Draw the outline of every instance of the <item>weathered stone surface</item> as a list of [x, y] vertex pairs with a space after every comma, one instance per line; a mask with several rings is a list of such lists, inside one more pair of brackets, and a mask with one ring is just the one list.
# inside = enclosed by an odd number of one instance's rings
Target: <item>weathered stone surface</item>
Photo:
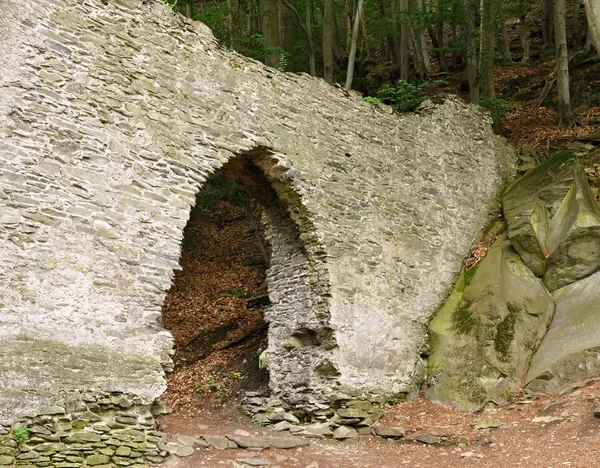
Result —
[[340, 426], [334, 430], [333, 433], [333, 438], [336, 439], [343, 439], [354, 438], [358, 437], [358, 432], [354, 428], [347, 426]]
[[512, 167], [512, 152], [491, 130], [487, 115], [452, 98], [437, 106], [428, 100], [418, 113], [400, 117], [313, 77], [282, 74], [218, 46], [208, 28], [170, 12], [161, 2], [85, 0], [3, 0], [0, 18], [0, 223], [0, 294], [2, 305], [0, 375], [10, 375], [10, 385], [0, 386], [0, 420], [10, 420], [43, 405], [54, 405], [62, 391], [94, 387], [136, 395], [149, 404], [165, 390], [164, 370], [171, 367], [172, 336], [158, 322], [162, 304], [178, 262], [182, 235], [195, 195], [208, 175], [243, 154], [261, 170], [281, 199], [281, 207], [264, 215], [274, 260], [268, 274], [270, 299], [268, 360], [273, 391], [294, 406], [344, 395], [394, 394], [410, 390], [428, 321], [449, 290], [461, 263], [497, 205], [497, 195]]
[[404, 437], [405, 433], [404, 428], [400, 427], [391, 427], [379, 426], [374, 428], [373, 429], [373, 433], [378, 436], [388, 438], [400, 438]]
[[217, 449], [221, 450], [231, 448], [237, 448], [237, 444], [233, 441], [224, 436], [204, 435], [203, 437], [206, 442], [211, 446]]
[[430, 325], [431, 351], [428, 362], [428, 372], [429, 388], [425, 391], [429, 397], [468, 410], [476, 409], [490, 399], [500, 401], [506, 398], [507, 392], [519, 388], [533, 354], [545, 333], [554, 310], [554, 304], [542, 281], [534, 276], [513, 248], [507, 237], [505, 233], [497, 239], [489, 250], [486, 257], [479, 265], [469, 282], [462, 276], [448, 301], [435, 317]]
[[528, 387], [553, 393], [559, 393], [583, 382], [588, 378], [595, 377], [600, 373], [600, 361], [597, 356], [600, 349], [600, 272], [553, 292], [553, 297], [556, 303], [556, 310], [549, 330], [532, 360], [528, 375]]
[[525, 262], [537, 276], [543, 276], [547, 287], [552, 291], [589, 275], [598, 270], [600, 263], [600, 210], [589, 187], [585, 172], [572, 152], [564, 151], [530, 171], [507, 188], [503, 198], [503, 207], [508, 227], [509, 238]]

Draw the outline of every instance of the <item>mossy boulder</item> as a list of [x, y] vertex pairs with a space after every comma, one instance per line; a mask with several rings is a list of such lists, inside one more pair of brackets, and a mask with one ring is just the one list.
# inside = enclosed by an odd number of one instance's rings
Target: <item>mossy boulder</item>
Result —
[[527, 384], [531, 389], [557, 393], [570, 389], [590, 378], [600, 376], [600, 271], [584, 279], [557, 290], [553, 294], [556, 305], [555, 315], [547, 335], [532, 360], [528, 375]]
[[552, 299], [543, 284], [523, 262], [504, 233], [491, 247], [486, 257], [477, 268], [470, 281], [466, 281], [469, 275], [462, 275], [445, 305], [437, 314], [430, 324], [431, 354], [428, 361], [428, 387], [426, 391], [429, 397], [465, 410], [473, 410], [491, 399], [497, 401], [506, 399], [508, 394], [519, 387], [528, 367], [530, 359], [545, 333], [554, 309]]
[[600, 263], [600, 209], [590, 189], [585, 172], [573, 153], [569, 151], [558, 152], [554, 157], [533, 169], [511, 184], [506, 190], [503, 197], [503, 208], [507, 224], [508, 237], [519, 254], [536, 276], [543, 277], [546, 285], [550, 291], [556, 290], [593, 273], [598, 270]]

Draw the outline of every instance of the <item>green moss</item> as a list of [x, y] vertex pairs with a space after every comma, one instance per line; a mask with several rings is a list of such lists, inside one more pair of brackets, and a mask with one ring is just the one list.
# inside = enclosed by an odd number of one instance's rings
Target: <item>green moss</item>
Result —
[[518, 310], [515, 306], [508, 304], [509, 313], [504, 318], [498, 325], [496, 328], [496, 335], [494, 341], [494, 347], [500, 359], [505, 361], [509, 359], [511, 345], [514, 338], [516, 317]]
[[469, 308], [469, 303], [463, 300], [462, 300], [459, 305], [453, 313], [451, 319], [451, 329], [455, 332], [459, 334], [467, 334], [471, 333], [477, 324], [477, 320], [474, 313], [471, 312]]

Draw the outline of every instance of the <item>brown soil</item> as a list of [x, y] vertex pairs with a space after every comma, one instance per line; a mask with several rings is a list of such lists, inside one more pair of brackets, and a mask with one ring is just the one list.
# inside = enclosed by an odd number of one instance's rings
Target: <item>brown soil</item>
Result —
[[[535, 468], [557, 468], [561, 467], [600, 468], [600, 420], [593, 415], [600, 396], [600, 384], [596, 383], [566, 395], [552, 397], [536, 395], [530, 398], [518, 398], [508, 405], [480, 413], [463, 413], [423, 399], [402, 403], [390, 408], [380, 422], [381, 426], [403, 426], [406, 430], [406, 439], [394, 441], [368, 436], [342, 442], [327, 440], [316, 441], [309, 446], [298, 449], [255, 452], [240, 450], [200, 450], [190, 458], [171, 461], [168, 466], [183, 468], [232, 466], [233, 461], [252, 458], [270, 461], [272, 467], [301, 468], [396, 468], [400, 467], [425, 468], [482, 467], [505, 468], [522, 467]], [[195, 436], [206, 434], [229, 434], [240, 428], [254, 434], [276, 434], [268, 429], [256, 427], [230, 409], [209, 418], [187, 419], [172, 415], [162, 419], [165, 429]], [[502, 422], [502, 427], [490, 429], [478, 429], [472, 424], [490, 418]], [[432, 434], [442, 439], [437, 444], [427, 445], [413, 440], [421, 434]], [[552, 416], [560, 419], [552, 422], [534, 422], [535, 417]]]

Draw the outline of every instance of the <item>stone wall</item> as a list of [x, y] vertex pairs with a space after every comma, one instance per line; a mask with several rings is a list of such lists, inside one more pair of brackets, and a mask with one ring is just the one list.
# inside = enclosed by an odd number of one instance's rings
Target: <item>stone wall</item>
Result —
[[[159, 0], [2, 0], [0, 20], [0, 353], [0, 420], [9, 423], [44, 406], [62, 405], [65, 393], [76, 390], [132, 394], [148, 405], [164, 391], [173, 340], [160, 321], [162, 303], [178, 261], [183, 230], [197, 191], [207, 176], [236, 155], [260, 154], [256, 161], [276, 189], [298, 232], [293, 246], [280, 228], [270, 231], [282, 259], [307, 270], [293, 286], [275, 270], [270, 271], [271, 327], [268, 359], [275, 364], [270, 378], [281, 399], [321, 404], [335, 399], [407, 392], [418, 380], [419, 358], [430, 316], [443, 301], [469, 249], [497, 207], [496, 197], [512, 167], [512, 152], [491, 130], [488, 116], [452, 98], [439, 105], [428, 101], [417, 114], [400, 116], [306, 75], [285, 75], [220, 47], [204, 24], [191, 23], [169, 11]], [[299, 369], [283, 366], [281, 356], [296, 355]], [[311, 290], [301, 301], [294, 300], [300, 285]]]

